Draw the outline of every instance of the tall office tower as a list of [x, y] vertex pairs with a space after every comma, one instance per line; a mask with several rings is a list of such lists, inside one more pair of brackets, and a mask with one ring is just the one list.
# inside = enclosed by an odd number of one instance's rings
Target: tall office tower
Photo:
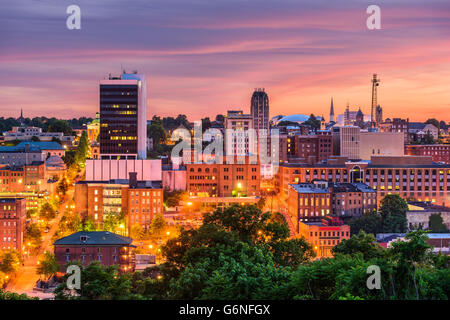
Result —
[[379, 85], [380, 81], [381, 80], [377, 78], [377, 74], [373, 74], [372, 83], [372, 94], [371, 113], [371, 118], [372, 126], [376, 126], [376, 109], [378, 105], [377, 100], [377, 88]]
[[375, 119], [377, 126], [378, 127], [380, 123], [384, 122], [383, 121], [383, 118], [382, 109], [380, 105], [379, 104], [376, 108]]
[[256, 130], [258, 135], [260, 129], [264, 129], [268, 135], [269, 125], [269, 101], [268, 96], [265, 92], [263, 88], [256, 88], [252, 96], [251, 101], [251, 113], [253, 120], [253, 125]]
[[333, 105], [333, 98], [331, 98], [330, 116], [330, 122], [335, 122], [334, 106]]
[[235, 111], [229, 110], [225, 119], [224, 127], [225, 129], [225, 155], [235, 155], [242, 156], [252, 154], [256, 154], [256, 140], [253, 133], [253, 122], [251, 114], [243, 114], [243, 111], [239, 110]]
[[109, 76], [107, 80], [100, 81], [100, 151], [101, 159], [146, 159], [146, 124], [147, 120], [146, 87], [146, 82], [145, 75], [134, 73], [128, 74], [124, 71], [122, 75], [118, 77]]

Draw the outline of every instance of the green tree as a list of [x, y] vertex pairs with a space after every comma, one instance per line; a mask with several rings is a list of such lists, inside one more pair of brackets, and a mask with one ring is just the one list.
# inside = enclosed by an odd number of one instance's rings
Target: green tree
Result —
[[151, 220], [149, 229], [152, 235], [158, 236], [159, 235], [163, 232], [166, 226], [166, 222], [162, 214], [156, 214]]
[[246, 243], [239, 242], [231, 247], [216, 247], [217, 258], [213, 260], [209, 258], [201, 258], [194, 263], [188, 265], [177, 280], [171, 283], [170, 288], [170, 298], [181, 299], [236, 299], [240, 300], [257, 299], [272, 299], [276, 297], [280, 283], [286, 282], [289, 278], [289, 270], [283, 267], [275, 266], [270, 252], [263, 248], [252, 246]]
[[39, 261], [39, 263], [37, 267], [36, 272], [38, 275], [44, 275], [47, 279], [51, 276], [55, 274], [60, 270], [60, 266], [56, 259], [55, 255], [47, 251], [45, 251], [43, 255]]
[[114, 233], [121, 232], [124, 230], [125, 224], [125, 218], [123, 213], [107, 213], [109, 214], [104, 214], [103, 221], [103, 230], [108, 231]]
[[353, 235], [350, 239], [345, 239], [337, 245], [333, 247], [332, 251], [333, 255], [341, 254], [345, 254], [352, 255], [360, 253], [366, 261], [374, 258], [383, 256], [384, 252], [383, 251], [384, 249], [376, 243], [376, 239], [372, 234], [368, 234], [361, 230], [357, 235]]
[[75, 161], [75, 157], [76, 151], [74, 150], [67, 150], [66, 152], [65, 150], [65, 154], [62, 158], [67, 167], [71, 167], [74, 165]]
[[91, 219], [93, 218], [88, 218], [83, 220], [78, 231], [97, 231], [97, 229], [93, 220]]
[[56, 118], [53, 122], [52, 120], [51, 123], [48, 127], [48, 131], [51, 132], [62, 132], [65, 134], [70, 135], [72, 132], [72, 130], [67, 121], [63, 120], [56, 120]]
[[212, 223], [221, 226], [227, 230], [236, 233], [243, 242], [255, 242], [263, 237], [261, 231], [263, 230], [271, 215], [270, 213], [264, 213], [254, 205], [250, 206], [245, 206], [233, 205], [223, 209], [218, 209], [211, 213], [204, 215], [204, 224]]
[[57, 192], [63, 195], [65, 195], [69, 188], [69, 186], [66, 180], [67, 179], [63, 177], [59, 182], [57, 186]]
[[117, 266], [102, 266], [99, 262], [95, 261], [86, 267], [81, 268], [81, 278], [80, 289], [75, 289], [75, 296], [68, 288], [66, 282], [68, 275], [66, 275], [62, 285], [59, 286], [55, 291], [55, 299], [60, 300], [72, 299], [87, 300], [113, 300], [134, 299], [138, 297], [131, 294], [131, 282], [129, 274], [120, 274], [118, 271]]
[[443, 219], [440, 213], [435, 213], [437, 214], [431, 214], [429, 217], [429, 230], [431, 230], [431, 232], [440, 233], [445, 233], [449, 232], [449, 231], [446, 225], [444, 224]]
[[168, 207], [174, 207], [179, 205], [179, 203], [182, 199], [182, 197], [185, 192], [181, 190], [167, 191], [169, 190], [164, 189], [163, 200], [164, 198], [164, 204]]
[[313, 115], [315, 114], [311, 114], [308, 120], [303, 123], [309, 125], [310, 125], [313, 130], [319, 130], [320, 128], [321, 122]]
[[75, 149], [74, 160], [74, 165], [78, 167], [79, 167], [83, 166], [87, 157], [89, 149], [89, 144], [87, 135], [85, 131], [83, 131], [79, 141], [79, 143], [76, 150]]
[[[402, 295], [407, 299], [414, 298], [419, 300], [419, 284], [417, 280], [417, 274], [418, 266], [428, 259], [431, 247], [427, 242], [428, 237], [424, 231], [415, 231], [406, 235], [405, 240], [407, 241], [394, 241], [392, 244], [392, 253], [396, 258], [398, 262], [398, 269], [397, 280], [401, 285], [403, 289]], [[413, 285], [410, 285], [411, 281]]]
[[24, 235], [24, 243], [28, 245], [29, 242], [32, 247], [38, 247], [41, 245], [42, 241], [42, 234], [38, 224], [34, 223], [30, 223], [32, 224], [27, 225], [25, 234]]
[[405, 233], [407, 229], [407, 222], [406, 213], [408, 210], [408, 206], [405, 200], [401, 198], [398, 194], [393, 194], [387, 195], [381, 200], [379, 211], [382, 217], [382, 231], [385, 233]]
[[20, 294], [12, 292], [4, 291], [0, 289], [0, 301], [5, 300], [39, 300], [39, 298], [37, 297], [29, 297], [25, 294]]
[[152, 122], [147, 128], [147, 135], [148, 137], [153, 139], [153, 145], [156, 146], [162, 143], [166, 140], [166, 132], [161, 122], [156, 121], [152, 121]]
[[54, 219], [56, 216], [56, 211], [52, 205], [48, 202], [47, 202], [43, 204], [40, 210], [39, 214], [41, 218], [48, 221]]
[[78, 231], [81, 231], [82, 225], [82, 220], [79, 214], [75, 212], [65, 212], [60, 221], [58, 227], [58, 231], [68, 235], [74, 233]]
[[38, 216], [38, 212], [37, 209], [33, 208], [32, 209], [28, 209], [26, 212], [26, 215], [27, 219], [36, 218]]
[[382, 218], [380, 214], [375, 211], [363, 214], [361, 217], [354, 217], [347, 223], [350, 227], [351, 235], [358, 234], [361, 230], [367, 233], [376, 234], [382, 232]]
[[18, 251], [14, 250], [7, 250], [3, 252], [2, 252], [0, 256], [0, 271], [6, 274], [11, 274], [16, 273], [20, 266], [21, 262], [21, 257]]
[[137, 223], [133, 225], [130, 231], [130, 236], [132, 239], [141, 240], [144, 238], [145, 234], [144, 230], [140, 224]]

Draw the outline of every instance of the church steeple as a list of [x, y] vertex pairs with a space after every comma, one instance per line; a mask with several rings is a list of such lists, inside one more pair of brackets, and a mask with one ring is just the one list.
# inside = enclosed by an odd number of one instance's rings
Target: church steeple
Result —
[[331, 98], [330, 116], [330, 122], [335, 122], [334, 108], [333, 103], [333, 98]]
[[18, 120], [21, 126], [24, 124], [23, 111], [21, 107], [21, 111], [20, 118]]

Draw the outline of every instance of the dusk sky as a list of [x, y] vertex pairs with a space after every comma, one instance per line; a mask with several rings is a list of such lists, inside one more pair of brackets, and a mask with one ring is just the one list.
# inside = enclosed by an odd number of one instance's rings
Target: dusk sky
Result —
[[[190, 120], [222, 113], [229, 109], [241, 109], [248, 112], [252, 91], [257, 87], [264, 87], [270, 98], [270, 116], [298, 113], [322, 115], [328, 120], [330, 97], [334, 98], [336, 113], [343, 113], [346, 103], [350, 103], [351, 109], [361, 108], [364, 113], [370, 113], [371, 75], [376, 72], [381, 80], [378, 94], [384, 117], [401, 117], [420, 122], [432, 117], [450, 122], [450, 0], [391, 0], [387, 1], [345, 0], [334, 1], [312, 0], [132, 0], [69, 0], [1, 0], [0, 5], [0, 117], [18, 116], [22, 107], [26, 117], [41, 116], [67, 118], [93, 116], [98, 109], [98, 82], [110, 73], [118, 75], [122, 67], [128, 71], [136, 70], [147, 75], [148, 93], [148, 117], [187, 114]], [[66, 7], [74, 3], [81, 7], [81, 30], [68, 30], [66, 26]], [[381, 30], [368, 30], [366, 26], [366, 9], [371, 3], [381, 7]]]

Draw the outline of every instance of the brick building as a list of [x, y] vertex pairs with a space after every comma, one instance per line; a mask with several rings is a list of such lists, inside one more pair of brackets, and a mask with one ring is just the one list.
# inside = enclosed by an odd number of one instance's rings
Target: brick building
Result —
[[431, 156], [434, 162], [441, 162], [446, 164], [450, 164], [450, 145], [446, 144], [432, 144], [430, 145], [405, 145], [405, 155], [424, 156]]
[[186, 165], [187, 175], [187, 190], [190, 196], [208, 197], [259, 196], [260, 192], [260, 165], [257, 163], [252, 163], [249, 157], [243, 157], [244, 161], [239, 164], [236, 157], [234, 163], [227, 162], [225, 159], [223, 164], [192, 163]]
[[134, 224], [138, 224], [147, 230], [154, 215], [163, 213], [163, 191], [161, 181], [137, 181], [131, 174], [131, 179], [118, 179], [106, 181], [81, 181], [75, 185], [75, 196], [76, 210], [84, 219], [91, 218], [95, 225], [101, 228], [106, 215], [125, 216], [124, 228], [129, 231]]
[[360, 183], [334, 183], [321, 180], [316, 180], [311, 183], [307, 183], [293, 184], [289, 185], [287, 204], [289, 214], [295, 226], [300, 221], [319, 221], [328, 216], [334, 216], [344, 220], [376, 210], [377, 204], [376, 192], [367, 185]]
[[304, 237], [312, 245], [318, 259], [324, 258], [328, 258], [333, 256], [331, 251], [333, 247], [341, 242], [342, 240], [350, 238], [350, 226], [342, 224], [339, 220], [332, 219], [328, 220], [325, 219], [319, 222], [301, 222], [299, 226], [299, 234]]
[[25, 199], [19, 198], [0, 198], [0, 249], [15, 249], [22, 253], [23, 235], [25, 231], [26, 206]]
[[47, 188], [45, 176], [46, 172], [45, 164], [41, 160], [28, 165], [18, 166], [13, 166], [5, 165], [0, 168], [0, 192], [10, 192], [14, 193], [21, 192], [36, 192], [48, 189]]
[[280, 136], [280, 160], [284, 162], [295, 159], [295, 160], [313, 164], [328, 159], [333, 153], [333, 140], [330, 131], [327, 135], [325, 131], [323, 133], [311, 135], [292, 135], [294, 136], [284, 135]]
[[277, 175], [276, 183], [282, 201], [287, 201], [289, 184], [308, 183], [316, 179], [327, 180], [332, 182], [365, 183], [377, 192], [378, 203], [386, 194], [397, 194], [406, 199], [413, 199], [419, 201], [430, 201], [437, 204], [449, 203], [450, 197], [450, 165], [433, 163], [431, 157], [411, 156], [400, 156], [398, 157], [372, 157], [370, 161], [349, 161], [346, 157], [330, 158], [327, 163], [312, 165], [293, 163], [281, 163]]
[[409, 119], [393, 118], [392, 120], [388, 118], [384, 122], [379, 124], [378, 127], [380, 132], [402, 132], [404, 135], [404, 142], [406, 145], [409, 141]]
[[80, 261], [85, 266], [89, 265], [92, 261], [97, 261], [105, 266], [118, 265], [121, 272], [130, 272], [134, 271], [134, 247], [131, 238], [125, 237], [105, 231], [99, 231], [89, 232], [81, 231], [57, 240], [53, 243], [54, 247], [54, 253], [57, 260], [61, 267], [61, 271], [65, 272], [67, 264], [74, 261]]

